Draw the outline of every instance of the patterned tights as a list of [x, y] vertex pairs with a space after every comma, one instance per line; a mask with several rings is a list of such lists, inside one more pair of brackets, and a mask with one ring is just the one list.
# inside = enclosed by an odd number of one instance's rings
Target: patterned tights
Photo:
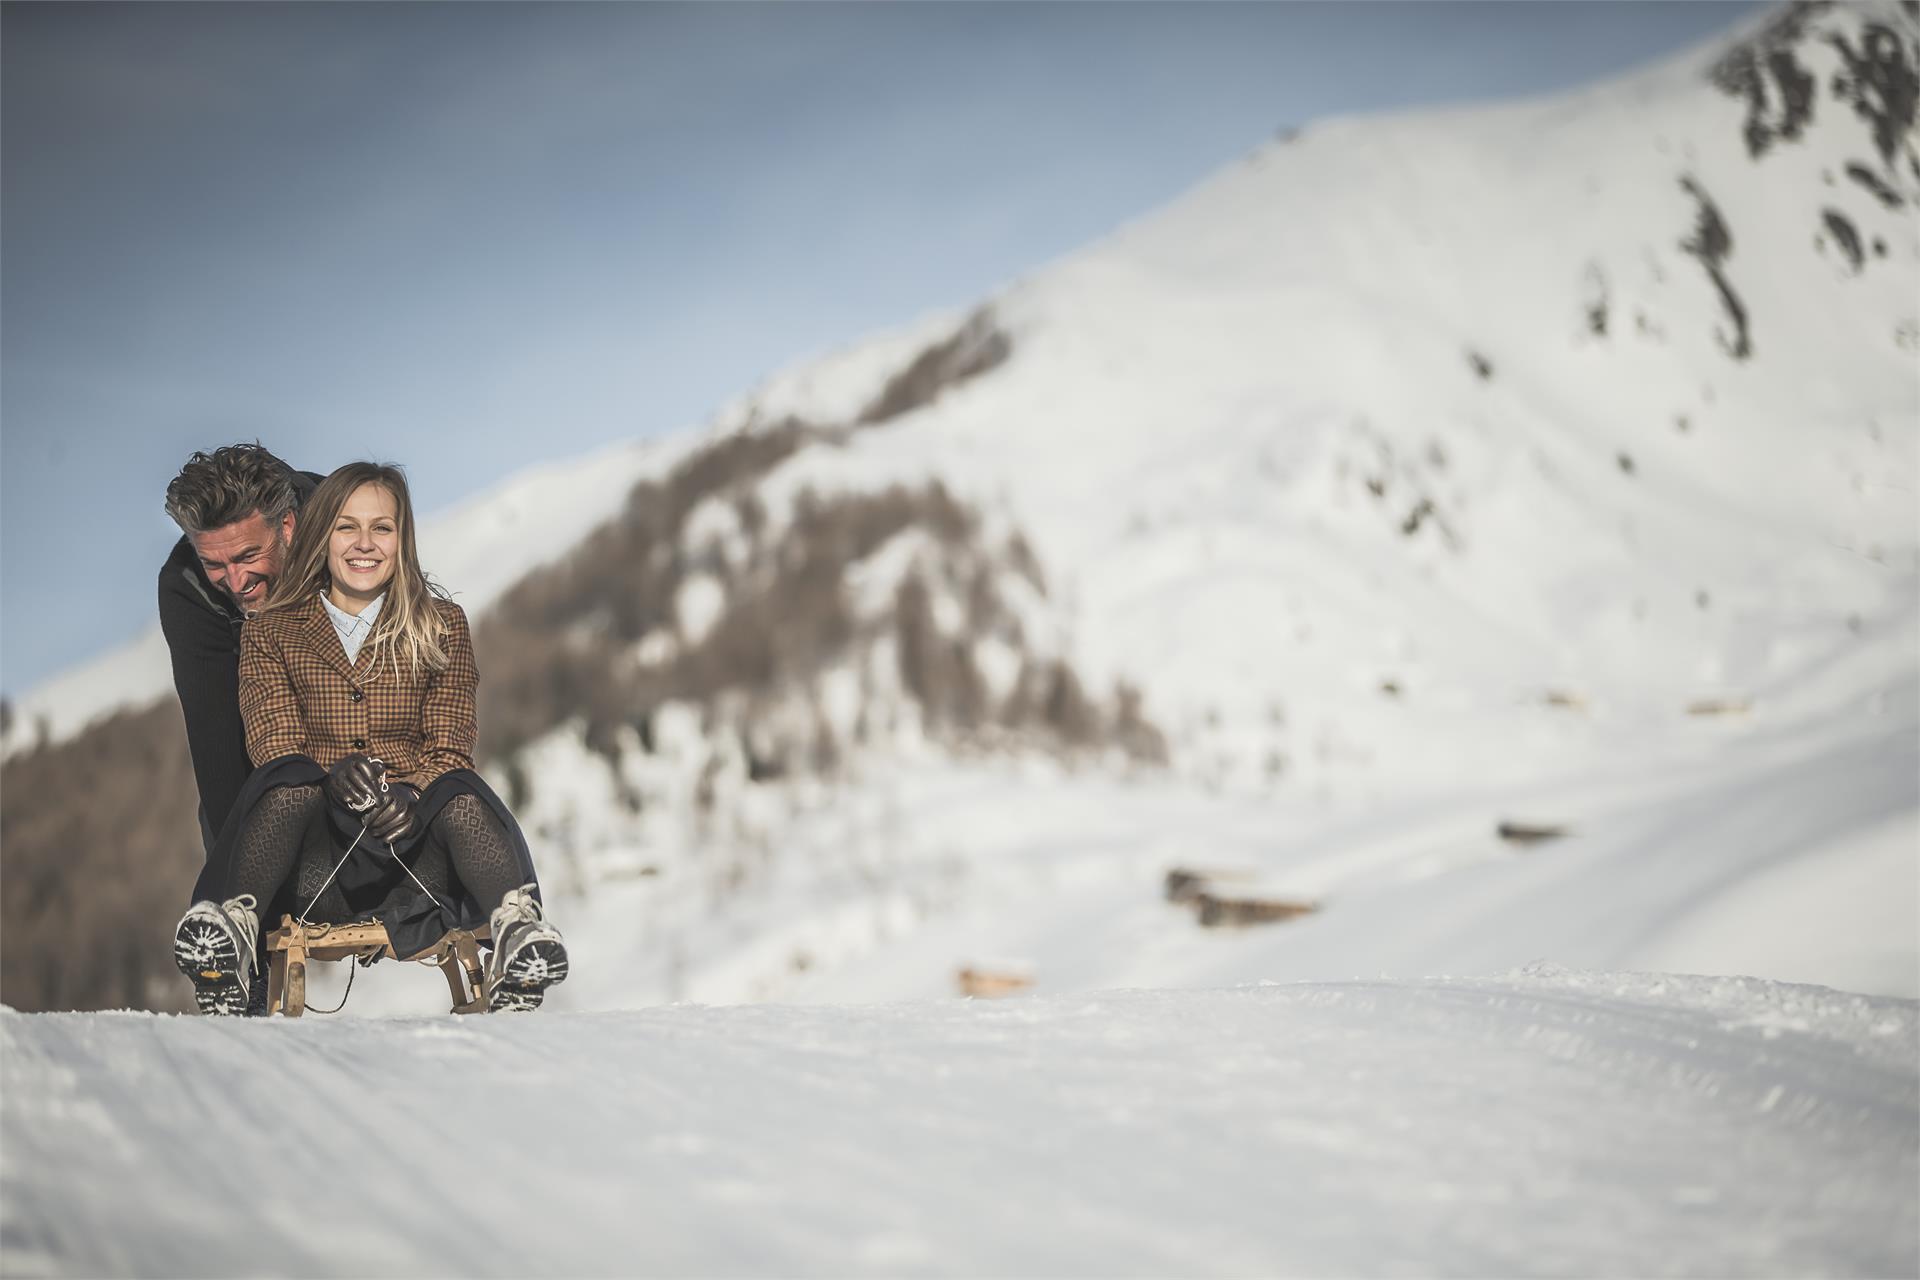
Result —
[[[239, 836], [229, 883], [234, 894], [253, 893], [264, 912], [291, 879], [296, 900], [290, 908], [296, 913], [307, 909], [309, 920], [343, 922], [353, 915], [336, 881], [320, 892], [340, 856], [327, 819], [327, 804], [320, 784], [277, 787], [267, 791], [249, 815]], [[416, 877], [439, 899], [449, 897], [455, 880], [489, 912], [523, 880], [512, 842], [489, 806], [468, 792], [453, 796], [436, 814], [410, 864]]]

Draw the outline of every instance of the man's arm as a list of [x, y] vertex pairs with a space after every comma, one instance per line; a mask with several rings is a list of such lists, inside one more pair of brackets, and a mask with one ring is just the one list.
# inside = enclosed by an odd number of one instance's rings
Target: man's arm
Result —
[[233, 622], [197, 599], [184, 567], [171, 557], [160, 573], [159, 612], [163, 633], [170, 651], [174, 682], [186, 724], [189, 749], [200, 799], [203, 840], [209, 851], [252, 769], [247, 755], [237, 696], [237, 656]]

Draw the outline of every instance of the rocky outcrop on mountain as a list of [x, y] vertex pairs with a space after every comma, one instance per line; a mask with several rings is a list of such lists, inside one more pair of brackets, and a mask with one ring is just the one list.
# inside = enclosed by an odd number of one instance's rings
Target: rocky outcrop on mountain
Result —
[[[1920, 151], [1916, 150], [1915, 112], [1920, 96], [1920, 24], [1911, 8], [1875, 10], [1836, 5], [1832, 0], [1795, 0], [1731, 47], [1710, 67], [1710, 83], [1747, 106], [1741, 137], [1754, 164], [1769, 164], [1785, 151], [1804, 145], [1814, 124], [1829, 119], [1853, 122], [1855, 130], [1842, 155], [1829, 157], [1825, 181], [1831, 186], [1835, 168], [1871, 195], [1878, 207], [1866, 215], [1900, 214], [1920, 188]], [[1753, 355], [1750, 317], [1727, 267], [1736, 237], [1714, 202], [1691, 175], [1681, 181], [1700, 209], [1696, 226], [1681, 247], [1700, 262], [1723, 302], [1728, 323], [1719, 340], [1729, 356], [1740, 361]], [[1861, 232], [1861, 216], [1830, 205], [1822, 207], [1808, 237], [1819, 252], [1831, 245], [1856, 276], [1871, 259], [1888, 256], [1887, 235]], [[1901, 216], [1897, 224], [1910, 231], [1912, 218]], [[1835, 134], [1830, 130], [1826, 146], [1830, 154]]]
[[1699, 261], [1718, 292], [1729, 322], [1729, 329], [1716, 335], [1722, 347], [1734, 360], [1745, 360], [1753, 354], [1747, 310], [1728, 278], [1723, 266], [1733, 252], [1733, 239], [1718, 207], [1691, 176], [1681, 179], [1681, 187], [1697, 202], [1698, 214], [1692, 234], [1679, 243], [1683, 252]]
[[1784, 8], [1751, 37], [1735, 43], [1710, 71], [1712, 81], [1722, 91], [1745, 100], [1748, 110], [1743, 135], [1749, 154], [1758, 160], [1778, 141], [1797, 141], [1814, 112], [1816, 77], [1797, 57], [1798, 47], [1807, 39], [1810, 19], [1833, 6], [1830, 0], [1800, 0]]

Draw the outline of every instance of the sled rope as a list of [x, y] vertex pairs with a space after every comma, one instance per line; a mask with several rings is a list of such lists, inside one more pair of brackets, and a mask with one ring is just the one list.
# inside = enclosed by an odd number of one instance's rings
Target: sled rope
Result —
[[[365, 834], [368, 828], [363, 826], [360, 833], [339, 860], [308, 906], [309, 911], [332, 881]], [[348, 965], [348, 979], [339, 1003], [331, 1009], [322, 1010], [309, 1006], [308, 1011], [317, 1014], [330, 1015], [340, 1012], [348, 1001], [358, 965]], [[444, 905], [419, 879], [407, 864], [401, 860], [389, 841], [386, 846], [388, 854], [403, 868], [414, 882], [437, 905]], [[304, 910], [298, 922], [304, 928], [307, 923]]]
[[341, 1001], [333, 1009], [320, 1010], [307, 1005], [307, 1011], [315, 1013], [328, 1015], [337, 1013], [344, 1008], [351, 990], [357, 965], [348, 965], [348, 981], [344, 990]]
[[[307, 914], [319, 900], [369, 830], [369, 826], [363, 825], [351, 844], [334, 865], [326, 879], [297, 919], [303, 931], [307, 926]], [[385, 845], [388, 854], [436, 906], [452, 914], [452, 908], [427, 887], [393, 848], [389, 840]], [[339, 1003], [334, 1008], [325, 1010], [309, 1008], [310, 1012], [327, 1015], [339, 1013], [348, 1001], [358, 965], [349, 965], [348, 980]], [[437, 964], [439, 960], [429, 957], [419, 962]]]
[[334, 866], [320, 888], [298, 918], [298, 922], [303, 929], [307, 924], [306, 916], [333, 881], [338, 872], [366, 833], [367, 828], [363, 826], [360, 833]]
[[441, 901], [435, 893], [424, 884], [405, 861], [394, 851], [391, 842], [387, 842], [387, 852], [403, 869], [414, 882], [438, 908], [448, 912], [449, 916], [455, 914], [449, 904]]

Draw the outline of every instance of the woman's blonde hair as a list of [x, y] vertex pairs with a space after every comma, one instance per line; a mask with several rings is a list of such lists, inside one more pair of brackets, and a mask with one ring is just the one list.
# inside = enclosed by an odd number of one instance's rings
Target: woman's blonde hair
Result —
[[398, 466], [363, 461], [346, 464], [327, 476], [300, 508], [287, 559], [262, 608], [262, 613], [301, 603], [333, 586], [327, 558], [333, 527], [347, 501], [363, 484], [377, 484], [393, 496], [397, 510], [398, 561], [386, 589], [386, 598], [366, 645], [397, 674], [403, 657], [414, 677], [446, 668], [449, 659], [441, 643], [447, 631], [436, 604], [448, 594], [423, 572], [417, 550], [412, 502], [404, 474]]

